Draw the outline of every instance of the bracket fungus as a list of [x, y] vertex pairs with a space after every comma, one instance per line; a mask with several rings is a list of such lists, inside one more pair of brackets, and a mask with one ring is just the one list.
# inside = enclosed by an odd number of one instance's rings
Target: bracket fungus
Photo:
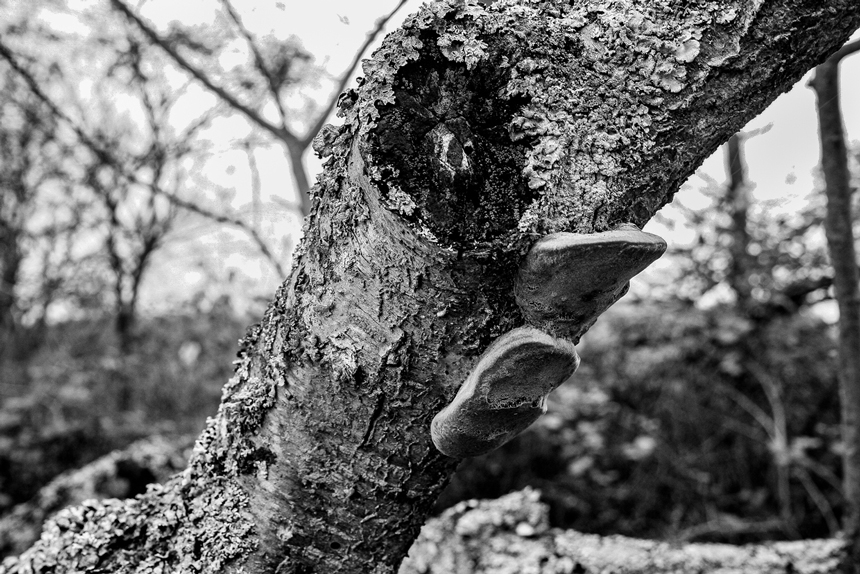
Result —
[[450, 404], [436, 415], [431, 424], [431, 437], [436, 447], [445, 455], [456, 458], [476, 456], [497, 448], [523, 431], [545, 412], [547, 396], [573, 374], [580, 361], [573, 344], [596, 320], [599, 315], [626, 293], [630, 279], [663, 254], [667, 244], [658, 236], [640, 231], [635, 225], [625, 224], [613, 230], [592, 234], [555, 233], [542, 238], [533, 246], [521, 264], [515, 284], [516, 300], [530, 326], [516, 328], [499, 337], [486, 349]]
[[578, 366], [579, 358], [572, 343], [551, 336], [533, 327], [520, 327], [502, 335], [487, 348], [451, 403], [436, 415], [431, 424], [431, 439], [442, 453], [455, 458], [476, 456], [497, 448], [524, 430], [546, 411], [546, 396], [571, 376]]
[[550, 234], [537, 241], [523, 260], [515, 284], [516, 301], [528, 323], [536, 327], [577, 342], [603, 312], [627, 292], [630, 279], [660, 257], [666, 249], [666, 242], [656, 235], [640, 231], [634, 224], [624, 224], [610, 231], [586, 234], [563, 232]]

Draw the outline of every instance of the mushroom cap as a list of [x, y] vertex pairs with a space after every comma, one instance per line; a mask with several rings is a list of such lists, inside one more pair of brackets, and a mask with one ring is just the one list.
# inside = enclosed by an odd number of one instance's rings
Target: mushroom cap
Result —
[[658, 236], [641, 231], [633, 225], [626, 225], [617, 229], [599, 233], [579, 234], [564, 232], [550, 234], [537, 241], [523, 260], [515, 284], [516, 301], [528, 323], [558, 336], [570, 337], [576, 343], [581, 336], [596, 320], [598, 316], [627, 292], [629, 280], [666, 252], [666, 242]]
[[579, 358], [571, 342], [558, 339], [532, 327], [520, 327], [501, 336], [486, 349], [450, 404], [436, 415], [431, 424], [431, 437], [435, 445], [442, 453], [455, 458], [476, 456], [497, 448], [524, 430], [546, 411], [546, 396], [571, 376], [579, 365]]

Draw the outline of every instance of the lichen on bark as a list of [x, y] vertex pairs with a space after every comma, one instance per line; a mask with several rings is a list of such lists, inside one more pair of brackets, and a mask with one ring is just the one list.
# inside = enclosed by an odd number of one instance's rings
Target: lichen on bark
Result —
[[21, 574], [36, 574], [52, 572], [134, 572], [138, 574], [160, 574], [166, 572], [220, 572], [235, 559], [248, 555], [255, 545], [249, 536], [254, 526], [247, 518], [247, 496], [234, 486], [216, 479], [207, 481], [186, 471], [164, 486], [154, 484], [145, 496], [123, 501], [113, 499], [85, 502], [80, 506], [64, 510], [46, 524], [39, 543], [20, 558], [7, 561], [0, 571]]

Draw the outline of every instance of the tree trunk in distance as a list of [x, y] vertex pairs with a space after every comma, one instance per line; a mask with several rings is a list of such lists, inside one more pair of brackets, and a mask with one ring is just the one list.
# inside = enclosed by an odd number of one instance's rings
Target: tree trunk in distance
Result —
[[860, 289], [853, 230], [852, 192], [840, 103], [838, 65], [844, 56], [860, 47], [858, 42], [847, 46], [816, 67], [814, 78], [810, 83], [816, 93], [821, 152], [821, 161], [827, 205], [824, 223], [830, 257], [834, 272], [834, 288], [839, 310], [838, 361], [838, 375], [840, 387], [843, 458], [843, 485], [846, 507], [843, 523], [848, 549], [843, 570], [847, 573], [860, 573]]
[[489, 7], [446, 0], [429, 4], [391, 35], [364, 67], [365, 81], [340, 100], [345, 126], [321, 131], [314, 148], [329, 159], [313, 193], [313, 203], [291, 275], [276, 295], [260, 325], [247, 333], [234, 377], [225, 388], [221, 407], [198, 441], [189, 468], [166, 485], [132, 501], [92, 504], [67, 511], [48, 524], [40, 542], [9, 567], [8, 572], [82, 571], [129, 572], [394, 573], [457, 464], [432, 448], [428, 424], [455, 392], [482, 351], [499, 335], [523, 323], [511, 293], [520, 257], [535, 239], [554, 231], [597, 232], [627, 221], [642, 226], [709, 154], [817, 62], [838, 47], [860, 23], [856, 0], [678, 2], [646, 0], [498, 2]]
[[0, 363], [7, 357], [11, 357], [14, 338], [15, 323], [14, 310], [16, 301], [15, 292], [21, 260], [20, 239], [20, 233], [13, 226], [13, 221], [7, 223], [0, 221]]
[[750, 192], [747, 180], [747, 168], [743, 150], [743, 138], [737, 133], [732, 135], [724, 146], [726, 157], [726, 169], [729, 180], [726, 190], [726, 204], [730, 212], [732, 223], [731, 235], [732, 243], [730, 251], [731, 255], [730, 284], [737, 297], [739, 307], [749, 314], [754, 303], [750, 281], [751, 257], [748, 251], [750, 237], [747, 226]]

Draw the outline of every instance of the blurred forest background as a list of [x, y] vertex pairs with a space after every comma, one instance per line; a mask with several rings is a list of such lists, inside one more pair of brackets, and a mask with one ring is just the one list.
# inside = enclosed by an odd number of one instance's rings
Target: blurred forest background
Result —
[[[288, 271], [317, 165], [309, 151], [341, 92], [360, 69], [358, 57], [418, 2], [329, 2], [329, 14], [304, 23], [288, 0], [253, 3], [207, 0], [183, 2], [183, 13], [161, 0], [0, 0], [0, 557], [23, 550], [37, 536], [42, 520], [65, 505], [91, 497], [130, 497], [179, 470], [207, 416], [214, 414], [241, 338]], [[670, 540], [739, 542], [832, 536], [839, 528], [843, 509], [833, 279], [824, 233], [825, 198], [819, 176], [784, 172], [781, 189], [759, 190], [744, 151], [780, 125], [757, 121], [725, 146], [648, 228], [670, 239], [670, 252], [582, 339], [580, 372], [552, 396], [549, 415], [501, 450], [465, 462], [439, 503], [440, 510], [468, 497], [494, 497], [530, 484], [542, 491], [555, 526]], [[848, 146], [854, 187], [860, 177], [860, 142]], [[782, 145], [818, 147], [814, 139]]]

